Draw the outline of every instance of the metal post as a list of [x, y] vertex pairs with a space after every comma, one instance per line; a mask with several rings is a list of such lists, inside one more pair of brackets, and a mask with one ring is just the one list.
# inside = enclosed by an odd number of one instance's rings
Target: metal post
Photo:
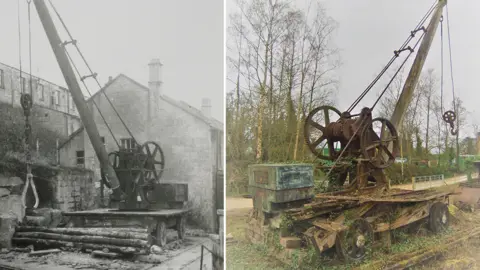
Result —
[[436, 9], [426, 30], [425, 36], [424, 36], [419, 48], [415, 59], [406, 81], [391, 118], [391, 121], [399, 133], [401, 132], [401, 124], [403, 121], [404, 115], [412, 99], [414, 91], [417, 85], [424, 64], [435, 35], [443, 10], [443, 8], [446, 4], [447, 0], [439, 0]]
[[33, 0], [40, 19], [54, 53], [67, 85], [71, 93], [72, 98], [77, 108], [86, 131], [101, 165], [101, 167], [104, 171], [105, 175], [111, 183], [112, 189], [118, 193], [119, 181], [115, 172], [108, 159], [108, 155], [100, 137], [98, 130], [91, 112], [86, 103], [79, 84], [74, 73], [70, 62], [66, 54], [61, 40], [59, 36], [44, 0]]
[[203, 268], [203, 257], [204, 251], [203, 253], [204, 247], [205, 246], [201, 245], [201, 251], [200, 266], [200, 270], [204, 269]]

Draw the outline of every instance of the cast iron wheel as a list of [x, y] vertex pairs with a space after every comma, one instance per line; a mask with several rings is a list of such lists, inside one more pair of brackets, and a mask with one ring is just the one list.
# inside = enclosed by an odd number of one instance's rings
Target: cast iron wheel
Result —
[[142, 168], [141, 168], [144, 174], [145, 182], [154, 181], [158, 181], [163, 173], [164, 168], [165, 164], [163, 151], [157, 143], [150, 141], [145, 143], [141, 146], [140, 151], [146, 158], [143, 164]]
[[167, 241], [166, 230], [166, 223], [163, 221], [158, 221], [156, 229], [156, 242], [159, 247], [161, 247], [165, 246]]
[[448, 228], [449, 224], [449, 213], [447, 205], [441, 202], [436, 202], [431, 206], [429, 216], [429, 229], [434, 233], [440, 233], [444, 231]]
[[[365, 126], [362, 131], [361, 136], [361, 147], [364, 157], [369, 160], [372, 165], [377, 168], [383, 169], [388, 167], [395, 162], [395, 160], [399, 147], [398, 135], [396, 130], [392, 123], [388, 120], [383, 118], [374, 118], [371, 124]], [[374, 129], [374, 123], [381, 123], [380, 134], [378, 134]]]
[[185, 216], [181, 215], [183, 216], [177, 218], [176, 223], [176, 229], [178, 234], [178, 238], [182, 240], [185, 238], [185, 230], [186, 220]]
[[367, 252], [373, 241], [373, 230], [370, 224], [364, 219], [359, 218], [355, 220], [350, 226], [348, 230], [339, 233], [336, 238], [335, 243], [336, 252], [339, 258], [345, 261], [362, 261], [367, 254]]
[[[305, 142], [313, 154], [319, 158], [325, 160], [334, 160], [339, 156], [340, 152], [335, 151], [334, 142], [333, 140], [328, 140], [326, 134], [325, 135], [326, 128], [331, 122], [330, 115], [329, 111], [333, 111], [333, 115], [337, 114], [339, 119], [341, 116], [341, 112], [337, 109], [331, 106], [321, 106], [312, 110], [307, 117], [304, 124], [304, 136]], [[326, 147], [328, 144], [329, 155], [324, 155], [323, 150], [325, 146], [319, 149], [319, 145], [326, 140]], [[323, 120], [316, 120], [315, 117], [320, 115], [318, 114], [323, 113]], [[316, 137], [314, 133], [320, 133]], [[324, 123], [319, 123], [321, 121]]]

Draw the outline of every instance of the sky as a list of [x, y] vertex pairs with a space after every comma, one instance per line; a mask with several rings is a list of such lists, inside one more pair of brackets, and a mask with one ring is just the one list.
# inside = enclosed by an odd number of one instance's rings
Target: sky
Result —
[[[143, 0], [139, 1], [129, 0], [51, 0], [54, 4], [93, 70], [97, 73], [101, 84], [105, 84], [110, 76], [114, 77], [122, 73], [148, 87], [148, 64], [152, 58], [159, 58], [162, 63], [163, 93], [172, 98], [184, 101], [197, 108], [201, 108], [201, 98], [210, 98], [212, 105], [211, 112], [213, 117], [223, 122], [224, 114], [224, 8], [223, 0], [203, 1], [192, 0], [176, 1]], [[28, 5], [26, 0], [0, 0], [0, 25], [2, 25], [0, 47], [0, 62], [19, 68], [19, 49], [21, 46], [22, 69], [29, 71], [28, 26]], [[32, 74], [62, 86], [66, 85], [34, 6], [31, 1], [32, 57]], [[62, 40], [67, 40], [67, 35], [46, 0], [48, 6]], [[72, 56], [84, 75], [88, 74], [78, 56]], [[18, 19], [18, 4], [20, 3], [21, 45], [19, 47]], [[98, 86], [88, 83], [91, 92], [98, 91]], [[68, 50], [71, 55], [76, 51]]]
[[[404, 0], [400, 1], [388, 0], [365, 0], [361, 1], [343, 0], [323, 0], [322, 2], [327, 14], [337, 21], [338, 27], [333, 36], [333, 44], [340, 49], [340, 56], [343, 64], [337, 71], [337, 75], [340, 79], [339, 91], [337, 95], [337, 104], [340, 110], [344, 110], [357, 98], [393, 55], [393, 51], [397, 50], [434, 2], [434, 0]], [[480, 24], [480, 18], [475, 11], [480, 10], [480, 1], [474, 0], [464, 0], [460, 1], [449, 1], [448, 8], [450, 23], [455, 94], [464, 101], [464, 105], [469, 112], [468, 117], [470, 123], [480, 124], [480, 110], [477, 105], [480, 97], [477, 79], [480, 68], [480, 35], [476, 29]], [[432, 68], [440, 72], [440, 31], [437, 32], [423, 70]], [[445, 53], [445, 83], [444, 94], [446, 98], [445, 102], [451, 102], [451, 87], [449, 73], [448, 58]], [[374, 88], [370, 94], [365, 97], [364, 102], [360, 104], [371, 105], [381, 88]], [[236, 12], [238, 8], [233, 0], [227, 0], [227, 13]], [[306, 0], [291, 0], [298, 7], [305, 6]], [[465, 131], [461, 132], [466, 136], [473, 136], [473, 129], [469, 126]], [[406, 65], [408, 71], [412, 61], [408, 61]], [[446, 18], [444, 22], [445, 38], [446, 40]], [[227, 89], [233, 89], [230, 85], [227, 79]], [[227, 27], [229, 22], [227, 18]]]

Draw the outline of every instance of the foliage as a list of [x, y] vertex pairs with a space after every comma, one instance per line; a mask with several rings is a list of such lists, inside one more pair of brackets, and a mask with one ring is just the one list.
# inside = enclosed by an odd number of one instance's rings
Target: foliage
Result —
[[[24, 153], [24, 146], [25, 118], [23, 114], [23, 110], [19, 107], [13, 107], [8, 104], [0, 103], [0, 125], [3, 129], [0, 129], [0, 159], [6, 157], [8, 153]], [[65, 139], [58, 133], [47, 128], [39, 119], [39, 110], [35, 107], [32, 108], [31, 117], [32, 133], [30, 145], [32, 152], [35, 152], [35, 143], [37, 139], [40, 143], [39, 151], [37, 157], [41, 157], [48, 163], [54, 163], [56, 154], [56, 140], [59, 139], [61, 141]]]
[[283, 162], [291, 160], [303, 160], [308, 154], [302, 140], [303, 121], [310, 110], [316, 106], [334, 103], [334, 93], [337, 86], [337, 81], [334, 71], [339, 65], [337, 51], [331, 43], [331, 36], [337, 24], [327, 15], [321, 5], [313, 1], [306, 4], [310, 7], [307, 11], [299, 9], [288, 1], [239, 0], [237, 3], [238, 11], [230, 16], [230, 26], [228, 30], [228, 79], [233, 88], [227, 95], [226, 107], [227, 139], [227, 160], [254, 160], [264, 162]]

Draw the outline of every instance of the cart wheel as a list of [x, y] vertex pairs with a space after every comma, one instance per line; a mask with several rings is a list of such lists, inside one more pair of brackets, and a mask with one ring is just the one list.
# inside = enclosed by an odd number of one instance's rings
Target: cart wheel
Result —
[[362, 219], [356, 219], [350, 226], [348, 230], [339, 233], [336, 238], [335, 245], [337, 254], [339, 258], [345, 261], [361, 261], [367, 254], [368, 249], [371, 245], [373, 241], [373, 230], [370, 224], [366, 220]]
[[156, 239], [157, 245], [161, 247], [165, 246], [167, 241], [166, 232], [166, 225], [164, 221], [160, 221], [157, 223], [156, 232]]
[[432, 205], [430, 209], [429, 220], [429, 228], [432, 232], [437, 233], [443, 232], [444, 231], [448, 228], [449, 222], [449, 213], [448, 208], [446, 204], [439, 202], [437, 202]]
[[182, 217], [177, 218], [176, 225], [176, 229], [178, 234], [178, 238], [183, 240], [185, 237], [185, 230], [186, 220], [185, 216], [180, 216]]

